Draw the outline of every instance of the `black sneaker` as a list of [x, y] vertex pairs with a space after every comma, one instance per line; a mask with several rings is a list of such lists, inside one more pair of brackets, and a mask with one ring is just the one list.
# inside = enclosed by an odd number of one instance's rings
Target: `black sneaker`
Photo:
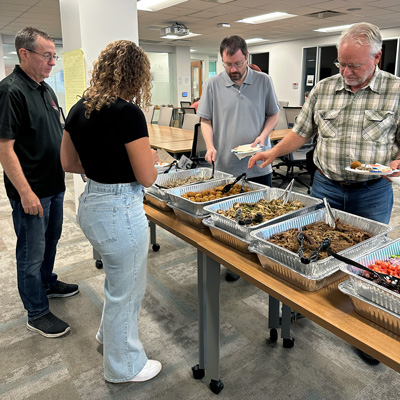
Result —
[[74, 284], [69, 284], [59, 281], [57, 281], [55, 286], [52, 288], [47, 288], [46, 290], [47, 296], [48, 298], [61, 297], [69, 297], [74, 295], [78, 293], [79, 291], [78, 285]]
[[225, 277], [226, 281], [231, 282], [237, 281], [240, 277], [240, 275], [239, 275], [228, 269], [227, 268]]
[[30, 331], [36, 332], [46, 337], [50, 338], [54, 338], [62, 336], [66, 334], [70, 329], [69, 325], [65, 322], [60, 319], [50, 312], [39, 318], [33, 320], [27, 321], [27, 329], [32, 330]]

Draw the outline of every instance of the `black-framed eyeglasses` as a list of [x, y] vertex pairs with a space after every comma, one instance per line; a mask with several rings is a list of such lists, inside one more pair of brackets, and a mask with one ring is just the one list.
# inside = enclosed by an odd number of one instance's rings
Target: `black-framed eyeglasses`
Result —
[[53, 55], [49, 53], [42, 54], [30, 49], [25, 49], [28, 51], [32, 53], [34, 53], [40, 56], [48, 62], [52, 61], [54, 58], [54, 61], [57, 61], [59, 58], [59, 56], [55, 55]]
[[234, 64], [222, 62], [223, 66], [228, 69], [232, 69], [230, 68], [235, 67], [237, 69], [243, 66], [246, 61], [247, 60], [244, 60], [239, 62], [233, 63]]
[[349, 64], [337, 61], [336, 60], [333, 64], [339, 69], [344, 69], [347, 67], [352, 70], [356, 70], [362, 67], [367, 61], [367, 60], [362, 63], [349, 63]]

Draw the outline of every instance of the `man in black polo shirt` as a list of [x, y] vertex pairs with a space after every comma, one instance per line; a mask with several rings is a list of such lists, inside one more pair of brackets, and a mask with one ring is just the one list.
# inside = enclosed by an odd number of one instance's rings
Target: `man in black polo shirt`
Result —
[[16, 250], [18, 289], [28, 316], [27, 328], [48, 337], [60, 337], [69, 331], [69, 325], [50, 312], [48, 297], [67, 297], [78, 293], [78, 286], [74, 284], [67, 284], [57, 280], [57, 276], [53, 271], [57, 243], [61, 235], [63, 218], [63, 202], [65, 190], [64, 175], [60, 161], [60, 148], [62, 135], [57, 98], [51, 87], [43, 81], [49, 76], [57, 58], [54, 41], [50, 35], [29, 26], [16, 34], [15, 45], [20, 63], [11, 74], [0, 82], [0, 161], [4, 170], [5, 187], [13, 210], [12, 214], [17, 240]]

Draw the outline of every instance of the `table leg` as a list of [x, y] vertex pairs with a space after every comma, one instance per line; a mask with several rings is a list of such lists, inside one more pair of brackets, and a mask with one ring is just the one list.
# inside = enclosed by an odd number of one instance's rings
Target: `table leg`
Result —
[[278, 338], [278, 333], [277, 329], [280, 327], [279, 318], [279, 306], [280, 302], [276, 299], [273, 297], [269, 295], [268, 317], [268, 327], [270, 331], [270, 335], [269, 340], [271, 342], [276, 342]]
[[152, 248], [155, 252], [159, 250], [160, 249], [160, 245], [156, 242], [156, 225], [154, 222], [150, 221], [149, 220], [150, 234], [150, 243], [152, 244]]

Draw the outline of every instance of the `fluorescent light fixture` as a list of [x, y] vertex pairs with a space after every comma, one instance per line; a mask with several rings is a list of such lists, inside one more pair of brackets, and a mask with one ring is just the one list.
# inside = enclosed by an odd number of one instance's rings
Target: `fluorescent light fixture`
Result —
[[341, 31], [348, 28], [352, 26], [354, 24], [348, 24], [350, 25], [333, 26], [335, 27], [320, 28], [313, 31], [327, 33]]
[[161, 38], [166, 39], [175, 39], [173, 40], [180, 39], [186, 39], [192, 37], [198, 36], [202, 34], [198, 34], [190, 32], [188, 35], [181, 36], [169, 34], [164, 36], [161, 36]]
[[198, 51], [195, 49], [190, 49], [190, 51], [191, 53], [196, 52]]
[[278, 20], [289, 18], [296, 17], [297, 15], [290, 14], [282, 12], [275, 12], [273, 13], [265, 14], [253, 17], [251, 17], [236, 21], [237, 22], [247, 23], [252, 24], [257, 24]]
[[269, 41], [268, 39], [258, 38], [251, 38], [253, 39], [248, 39], [244, 41], [248, 44], [260, 43], [259, 42]]
[[228, 23], [218, 23], [217, 26], [219, 27], [226, 28], [230, 28], [230, 24]]
[[137, 2], [137, 10], [146, 11], [158, 11], [187, 1], [189, 0], [141, 0]]

